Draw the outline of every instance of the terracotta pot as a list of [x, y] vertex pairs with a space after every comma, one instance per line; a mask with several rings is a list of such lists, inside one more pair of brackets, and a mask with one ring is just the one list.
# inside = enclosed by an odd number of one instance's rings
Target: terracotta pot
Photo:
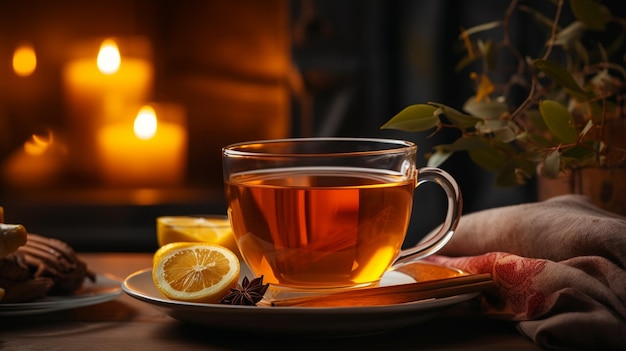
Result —
[[542, 177], [538, 177], [538, 196], [539, 200], [544, 200], [556, 196], [566, 194], [580, 194], [588, 196], [597, 206], [606, 210], [626, 216], [626, 167], [609, 169], [593, 168], [577, 169], [567, 173], [556, 179], [550, 179]]

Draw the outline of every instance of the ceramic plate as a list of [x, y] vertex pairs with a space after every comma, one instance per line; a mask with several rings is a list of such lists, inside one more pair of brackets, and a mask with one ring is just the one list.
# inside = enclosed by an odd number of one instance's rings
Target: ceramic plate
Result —
[[[478, 293], [463, 294], [445, 298], [437, 298], [393, 305], [377, 306], [327, 307], [291, 307], [241, 306], [185, 302], [172, 300], [163, 297], [153, 284], [150, 268], [133, 273], [122, 283], [122, 289], [132, 297], [152, 305], [179, 321], [203, 325], [212, 328], [234, 330], [245, 332], [305, 334], [319, 336], [329, 336], [365, 334], [382, 332], [422, 322], [435, 316], [448, 307], [476, 297]], [[382, 278], [381, 285], [399, 284], [405, 282], [406, 275], [393, 272]]]
[[0, 316], [9, 316], [37, 314], [80, 307], [97, 304], [111, 300], [119, 296], [122, 292], [121, 286], [122, 280], [114, 276], [107, 274], [97, 274], [95, 282], [86, 280], [82, 288], [74, 294], [61, 296], [50, 296], [33, 302], [11, 303], [0, 304]]

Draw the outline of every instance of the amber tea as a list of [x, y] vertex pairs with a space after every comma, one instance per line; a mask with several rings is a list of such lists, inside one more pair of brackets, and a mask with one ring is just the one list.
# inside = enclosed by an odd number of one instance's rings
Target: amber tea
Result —
[[266, 282], [287, 287], [335, 287], [352, 286], [377, 281], [398, 255], [409, 223], [415, 181], [411, 179], [373, 169], [313, 168], [295, 168], [268, 171], [252, 172], [234, 175], [226, 183], [226, 192], [234, 231], [246, 261], [253, 271], [264, 275]]

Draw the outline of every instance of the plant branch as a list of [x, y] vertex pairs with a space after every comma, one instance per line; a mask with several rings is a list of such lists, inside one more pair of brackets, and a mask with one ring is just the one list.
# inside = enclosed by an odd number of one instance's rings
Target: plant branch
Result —
[[552, 25], [551, 33], [551, 37], [548, 43], [546, 51], [543, 56], [543, 59], [548, 59], [553, 49], [557, 34], [558, 25], [562, 11], [564, 0], [559, 0], [557, 4], [557, 7], [555, 16]]

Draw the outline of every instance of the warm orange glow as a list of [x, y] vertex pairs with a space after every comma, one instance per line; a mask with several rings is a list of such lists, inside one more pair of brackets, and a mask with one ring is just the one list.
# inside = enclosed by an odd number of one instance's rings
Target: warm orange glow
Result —
[[118, 186], [149, 187], [179, 185], [183, 180], [186, 168], [186, 156], [187, 134], [184, 123], [184, 115], [179, 115], [183, 111], [167, 108], [166, 104], [150, 104], [142, 107], [134, 119], [105, 125], [98, 131], [96, 140], [97, 144], [100, 169], [102, 177], [108, 184]]
[[157, 119], [155, 110], [149, 106], [143, 106], [140, 110], [136, 118], [135, 118], [133, 127], [134, 133], [139, 139], [146, 140], [151, 139], [156, 134], [157, 130]]
[[12, 63], [14, 72], [19, 76], [24, 77], [32, 75], [36, 69], [37, 64], [37, 60], [35, 51], [32, 45], [28, 43], [23, 43], [18, 46], [15, 51], [13, 57], [13, 61]]
[[52, 129], [40, 134], [33, 134], [27, 141], [23, 143], [21, 148], [10, 154], [4, 161], [0, 168], [1, 175], [12, 188], [19, 189], [32, 189], [49, 186], [55, 184], [59, 179], [65, 165], [65, 158], [67, 150], [64, 146], [62, 140], [52, 133]]
[[112, 74], [118, 71], [120, 67], [121, 63], [121, 58], [119, 50], [116, 42], [110, 39], [106, 39], [101, 45], [97, 58], [97, 64], [98, 68], [102, 73], [107, 74]]
[[24, 143], [24, 150], [26, 154], [33, 156], [38, 156], [44, 154], [49, 147], [53, 144], [53, 136], [51, 132], [46, 135], [39, 135], [33, 134], [29, 140]]

